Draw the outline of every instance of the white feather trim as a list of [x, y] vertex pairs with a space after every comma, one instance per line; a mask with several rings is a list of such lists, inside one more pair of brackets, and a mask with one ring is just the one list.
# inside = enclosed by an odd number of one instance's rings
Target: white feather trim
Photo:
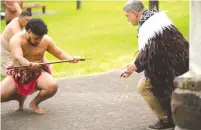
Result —
[[157, 13], [152, 16], [146, 21], [144, 23], [139, 30], [138, 39], [138, 48], [140, 52], [143, 48], [144, 48], [147, 43], [148, 45], [148, 41], [151, 37], [152, 39], [156, 34], [163, 33], [163, 28], [166, 27], [170, 27], [168, 26], [173, 25], [172, 21], [170, 20], [164, 11], [162, 12]]

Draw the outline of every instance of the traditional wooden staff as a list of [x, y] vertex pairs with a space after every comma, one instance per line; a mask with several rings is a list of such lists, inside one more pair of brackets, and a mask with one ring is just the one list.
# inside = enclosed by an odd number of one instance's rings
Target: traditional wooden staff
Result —
[[[39, 63], [39, 65], [52, 64], [61, 63], [66, 62], [70, 62], [74, 61], [74, 59], [72, 60], [63, 60], [50, 62], [44, 63]], [[15, 67], [11, 66], [13, 67], [9, 67], [6, 69], [12, 69], [25, 68], [30, 67], [28, 66], [21, 66]], [[83, 61], [91, 59], [92, 58], [82, 58], [77, 61]]]

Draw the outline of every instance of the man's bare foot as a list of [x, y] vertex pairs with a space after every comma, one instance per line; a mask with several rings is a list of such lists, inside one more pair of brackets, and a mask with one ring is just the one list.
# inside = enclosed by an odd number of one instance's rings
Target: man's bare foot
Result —
[[40, 115], [44, 114], [44, 110], [40, 108], [39, 108], [37, 104], [33, 102], [32, 103], [31, 101], [30, 106], [33, 110], [35, 112]]
[[18, 109], [15, 109], [15, 111], [23, 111], [24, 110], [23, 107], [19, 107]]

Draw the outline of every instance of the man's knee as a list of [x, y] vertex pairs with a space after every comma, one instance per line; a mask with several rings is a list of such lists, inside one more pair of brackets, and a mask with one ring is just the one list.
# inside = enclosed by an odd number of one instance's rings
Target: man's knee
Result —
[[1, 102], [5, 102], [6, 100], [7, 98], [8, 100], [8, 94], [6, 94], [6, 92], [2, 89], [2, 87], [3, 89], [2, 84], [0, 84], [1, 97]]
[[47, 92], [48, 91], [50, 95], [53, 95], [57, 92], [58, 88], [58, 83], [55, 79], [54, 81], [51, 81], [51, 82], [48, 86]]
[[5, 102], [7, 97], [7, 95], [1, 91], [1, 102]]
[[10, 100], [9, 98], [10, 98], [8, 94], [3, 91], [1, 91], [1, 102], [6, 102]]
[[139, 94], [144, 95], [145, 89], [143, 85], [138, 85], [137, 88], [138, 93], [141, 93]]
[[139, 82], [137, 86], [137, 91], [142, 95], [146, 95], [150, 93], [151, 93], [151, 86], [149, 81], [150, 80], [146, 78], [142, 78]]
[[137, 91], [141, 94], [142, 93], [145, 86], [145, 80], [146, 80], [143, 76], [143, 79], [142, 77], [138, 83], [137, 87]]
[[5, 78], [0, 84], [1, 98], [1, 102], [3, 102], [11, 100], [12, 95], [17, 92], [17, 87], [16, 87], [14, 82], [12, 78], [12, 77], [9, 76]]

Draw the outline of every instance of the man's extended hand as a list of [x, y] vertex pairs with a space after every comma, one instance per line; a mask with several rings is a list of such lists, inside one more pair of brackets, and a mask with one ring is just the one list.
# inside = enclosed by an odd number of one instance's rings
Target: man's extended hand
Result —
[[135, 64], [132, 63], [128, 65], [125, 70], [121, 73], [120, 77], [126, 78], [130, 76], [133, 72], [137, 70]]
[[76, 63], [80, 61], [82, 59], [84, 59], [79, 56], [73, 56], [73, 58], [71, 62], [72, 63]]

